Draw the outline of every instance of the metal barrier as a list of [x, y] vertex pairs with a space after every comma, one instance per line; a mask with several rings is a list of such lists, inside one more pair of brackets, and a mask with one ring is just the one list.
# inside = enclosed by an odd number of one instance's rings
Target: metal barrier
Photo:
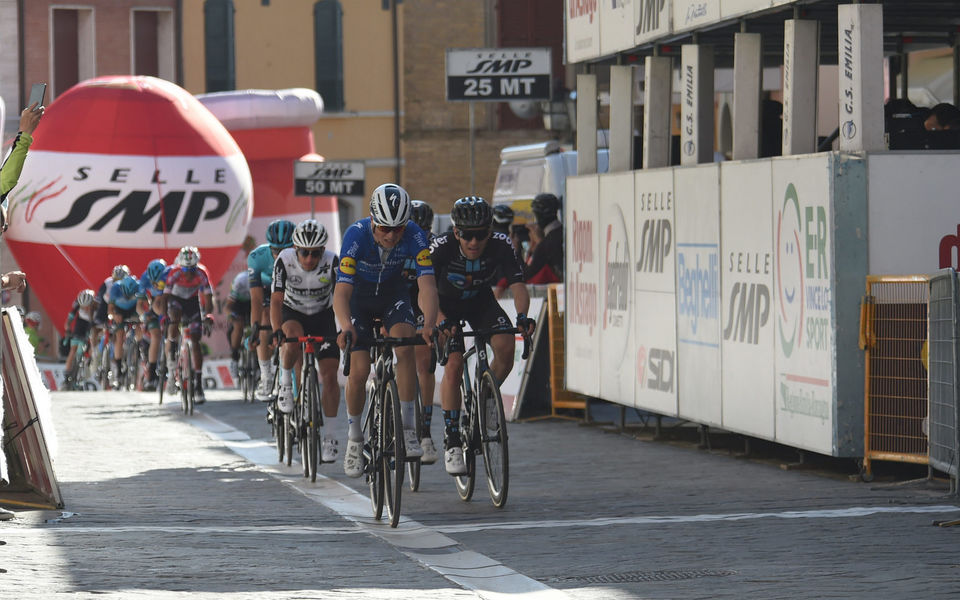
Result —
[[951, 476], [953, 493], [958, 493], [958, 456], [960, 452], [960, 373], [957, 368], [960, 355], [960, 295], [957, 273], [952, 269], [945, 269], [930, 279], [929, 322], [929, 350], [923, 355], [929, 374], [929, 460], [931, 466]]
[[928, 383], [926, 370], [921, 359], [921, 352], [927, 341], [927, 317], [929, 294], [929, 277], [924, 275], [905, 276], [868, 276], [861, 312], [861, 347], [866, 351], [865, 372], [865, 414], [863, 480], [872, 480], [871, 461], [876, 460], [929, 464], [929, 450], [924, 424], [928, 416]]

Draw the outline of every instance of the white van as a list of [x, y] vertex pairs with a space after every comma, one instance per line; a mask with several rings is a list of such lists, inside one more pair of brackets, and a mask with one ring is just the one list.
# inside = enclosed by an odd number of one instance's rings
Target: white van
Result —
[[[566, 177], [576, 175], [577, 171], [577, 151], [563, 151], [559, 143], [554, 140], [540, 143], [502, 148], [500, 155], [501, 161], [498, 171], [491, 204], [509, 204], [515, 213], [514, 224], [523, 224], [534, 219], [530, 207], [533, 199], [539, 193], [552, 193], [562, 200], [565, 195]], [[602, 148], [598, 150], [597, 169], [598, 173], [605, 173], [608, 169], [608, 149]]]

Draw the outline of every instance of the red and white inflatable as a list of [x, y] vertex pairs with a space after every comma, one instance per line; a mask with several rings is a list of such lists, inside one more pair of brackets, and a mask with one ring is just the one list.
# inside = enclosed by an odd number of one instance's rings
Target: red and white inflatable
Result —
[[138, 276], [151, 258], [161, 257], [171, 262], [182, 245], [197, 245], [214, 282], [221, 279], [247, 234], [253, 211], [251, 174], [240, 148], [218, 119], [187, 91], [167, 81], [145, 76], [106, 76], [82, 82], [58, 97], [48, 108], [36, 132], [19, 183], [9, 197], [10, 228], [5, 238], [18, 264], [28, 273], [31, 287], [56, 325], [60, 326], [79, 288], [97, 288], [116, 263], [127, 263]]
[[[244, 90], [197, 95], [198, 100], [218, 118], [237, 141], [248, 163], [253, 181], [253, 191], [256, 202], [249, 233], [257, 244], [265, 243], [265, 231], [270, 221], [279, 218], [286, 218], [296, 223], [310, 217], [310, 198], [294, 195], [294, 162], [314, 151], [314, 141], [311, 127], [320, 117], [323, 111], [323, 101], [316, 91], [304, 88], [280, 90]], [[317, 196], [315, 200], [315, 216], [327, 229], [331, 241], [329, 249], [339, 251], [340, 232], [335, 196]]]

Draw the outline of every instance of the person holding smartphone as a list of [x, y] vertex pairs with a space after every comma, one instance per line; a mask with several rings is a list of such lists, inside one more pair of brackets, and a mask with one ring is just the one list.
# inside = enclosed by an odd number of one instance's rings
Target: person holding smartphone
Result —
[[0, 228], [5, 231], [8, 225], [7, 218], [8, 194], [16, 185], [23, 167], [28, 150], [33, 141], [33, 133], [37, 127], [44, 113], [41, 96], [39, 100], [34, 99], [29, 106], [22, 111], [20, 121], [18, 134], [13, 142], [11, 151], [0, 169]]

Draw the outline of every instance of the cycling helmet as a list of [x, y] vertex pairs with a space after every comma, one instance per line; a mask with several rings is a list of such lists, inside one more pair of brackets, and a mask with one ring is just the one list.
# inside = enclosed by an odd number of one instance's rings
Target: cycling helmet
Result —
[[405, 225], [410, 218], [411, 204], [409, 195], [403, 188], [396, 184], [389, 183], [378, 186], [371, 195], [370, 207], [371, 215], [373, 224], [380, 226], [393, 227]]
[[476, 196], [468, 196], [458, 199], [455, 203], [451, 213], [451, 219], [454, 225], [460, 229], [481, 228], [487, 228], [491, 225], [493, 213], [491, 207], [482, 197]]
[[318, 248], [323, 246], [327, 243], [328, 237], [327, 231], [323, 225], [314, 219], [308, 219], [297, 225], [292, 234], [292, 241], [293, 245], [299, 248]]
[[119, 281], [130, 274], [130, 270], [128, 266], [124, 264], [117, 264], [113, 269], [112, 273], [112, 277], [115, 281]]
[[559, 199], [555, 195], [548, 193], [541, 193], [534, 197], [531, 205], [531, 209], [537, 219], [538, 223], [542, 221], [548, 223], [556, 219], [557, 212], [561, 207]]
[[36, 324], [36, 326], [39, 326], [41, 322], [41, 316], [39, 312], [35, 311], [31, 311], [26, 314], [24, 318], [24, 322], [31, 322]]
[[167, 266], [163, 259], [153, 259], [148, 263], [147, 270], [147, 276], [151, 282], [156, 282], [161, 278]]
[[430, 232], [432, 230], [434, 215], [434, 211], [427, 203], [420, 200], [413, 200], [411, 203], [411, 214], [410, 219], [422, 229], [426, 232]]
[[133, 277], [127, 277], [119, 282], [121, 291], [125, 297], [129, 298], [139, 293], [139, 284]]
[[194, 246], [183, 246], [178, 255], [177, 260], [180, 266], [188, 268], [196, 267], [200, 259], [200, 254], [198, 249]]
[[95, 298], [95, 292], [91, 289], [84, 289], [79, 292], [77, 296], [77, 302], [80, 307], [84, 307], [88, 306], [92, 304]]
[[289, 248], [292, 244], [291, 238], [295, 228], [295, 224], [289, 220], [279, 219], [271, 222], [268, 226], [266, 234], [267, 241], [271, 247], [278, 249]]
[[496, 204], [492, 210], [492, 217], [493, 223], [502, 227], [510, 226], [514, 218], [514, 213], [511, 207], [506, 204]]

